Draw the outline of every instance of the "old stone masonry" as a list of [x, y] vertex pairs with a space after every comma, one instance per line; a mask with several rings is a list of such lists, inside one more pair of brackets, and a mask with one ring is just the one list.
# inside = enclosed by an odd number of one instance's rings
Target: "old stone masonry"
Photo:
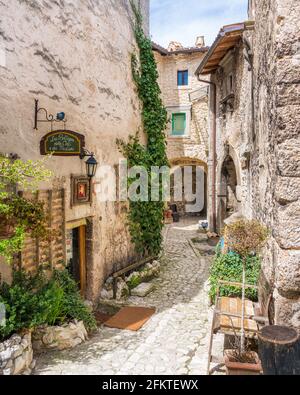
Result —
[[[89, 374], [94, 375], [144, 375], [162, 374], [166, 375], [191, 374], [205, 374], [211, 313], [207, 292], [207, 281], [213, 247], [209, 247], [205, 241], [205, 236], [198, 233], [197, 220], [187, 219], [178, 224], [172, 224], [165, 230], [165, 250], [162, 260], [162, 268], [160, 277], [154, 281], [155, 290], [145, 298], [131, 297], [127, 303], [131, 305], [143, 305], [156, 308], [156, 313], [146, 325], [138, 332], [123, 331], [101, 327], [95, 335], [87, 342], [70, 351], [55, 352], [44, 355], [38, 358], [35, 374], [40, 375], [58, 374], [63, 375]], [[202, 251], [198, 252], [190, 241], [195, 237], [200, 238]]]

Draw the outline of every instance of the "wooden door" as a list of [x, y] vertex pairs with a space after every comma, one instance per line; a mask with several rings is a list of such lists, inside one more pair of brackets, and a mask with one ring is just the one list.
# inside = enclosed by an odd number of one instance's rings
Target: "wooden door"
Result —
[[80, 279], [80, 290], [83, 297], [84, 297], [86, 290], [86, 226], [80, 226], [78, 230], [79, 232], [79, 259]]

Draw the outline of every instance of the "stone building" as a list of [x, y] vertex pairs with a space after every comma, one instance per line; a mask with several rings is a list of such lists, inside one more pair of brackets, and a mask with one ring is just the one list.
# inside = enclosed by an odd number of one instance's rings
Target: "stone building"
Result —
[[214, 160], [209, 175], [210, 182], [215, 185], [215, 208], [211, 205], [209, 214], [211, 227], [222, 228], [225, 219], [234, 213], [251, 218], [257, 218], [266, 224], [271, 230], [271, 237], [264, 254], [260, 300], [265, 301], [270, 290], [273, 295], [275, 303], [275, 322], [300, 328], [300, 175], [299, 171], [300, 155], [299, 113], [300, 107], [299, 95], [300, 49], [299, 45], [300, 31], [299, 21], [300, 3], [294, 0], [251, 0], [249, 4], [249, 21], [223, 27], [196, 73], [211, 76], [210, 103], [210, 147]]
[[[83, 2], [73, 1], [47, 2], [41, 1], [13, 0], [0, 3], [0, 83], [1, 87], [0, 104], [0, 149], [3, 154], [16, 154], [22, 159], [41, 159], [46, 147], [55, 146], [61, 138], [65, 145], [70, 141], [94, 153], [99, 165], [117, 166], [121, 157], [115, 142], [117, 138], [126, 138], [141, 127], [140, 106], [131, 71], [131, 53], [137, 49], [132, 27], [133, 16], [129, 0], [112, 0]], [[126, 207], [115, 202], [101, 202], [99, 195], [102, 184], [101, 173], [97, 173], [90, 184], [86, 176], [85, 160], [80, 160], [78, 152], [73, 156], [53, 156], [47, 160], [47, 166], [53, 170], [55, 177], [50, 185], [43, 185], [39, 195], [47, 202], [52, 222], [63, 229], [58, 245], [44, 245], [28, 240], [22, 255], [22, 266], [30, 269], [40, 263], [46, 264], [51, 261], [55, 267], [65, 262], [71, 266], [86, 298], [95, 301], [100, 293], [103, 282], [113, 270], [127, 264], [133, 255], [133, 250], [125, 223]], [[53, 122], [52, 129], [72, 131], [68, 134], [51, 135], [51, 124], [39, 122], [35, 131], [35, 99], [39, 100], [37, 109], [42, 108], [47, 110], [48, 115], [65, 112], [67, 123]], [[141, 7], [147, 33], [149, 28], [149, 0], [141, 0]], [[37, 120], [46, 120], [46, 111], [39, 110]]]
[[[205, 173], [207, 173], [208, 163], [208, 132], [207, 128], [208, 122], [208, 91], [207, 84], [198, 81], [195, 72], [200, 62], [204, 57], [208, 50], [205, 44], [203, 36], [199, 36], [194, 47], [184, 48], [179, 42], [170, 42], [168, 49], [163, 48], [153, 42], [153, 49], [158, 68], [159, 76], [159, 83], [161, 88], [164, 105], [166, 106], [169, 116], [169, 126], [166, 132], [167, 136], [167, 152], [172, 172], [184, 166], [200, 166], [204, 168]], [[176, 201], [180, 213], [185, 214], [185, 202], [180, 202]], [[202, 215], [206, 210], [207, 201], [204, 208]], [[207, 191], [204, 192], [206, 197]]]

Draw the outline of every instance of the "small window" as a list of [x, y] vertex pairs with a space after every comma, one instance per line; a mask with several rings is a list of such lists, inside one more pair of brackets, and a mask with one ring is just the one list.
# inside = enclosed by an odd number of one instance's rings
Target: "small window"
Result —
[[180, 136], [185, 135], [186, 129], [186, 114], [184, 113], [174, 113], [176, 114], [172, 114], [172, 136]]
[[188, 70], [184, 70], [186, 71], [178, 71], [178, 76], [177, 74], [178, 82], [178, 86], [188, 86], [189, 81], [187, 80], [189, 79], [188, 76]]

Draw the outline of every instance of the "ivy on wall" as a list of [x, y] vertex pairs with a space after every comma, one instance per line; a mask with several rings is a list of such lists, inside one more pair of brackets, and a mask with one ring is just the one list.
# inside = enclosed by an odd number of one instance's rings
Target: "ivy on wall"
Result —
[[[147, 143], [145, 146], [140, 143], [138, 134], [131, 136], [127, 143], [121, 140], [117, 140], [117, 144], [120, 150], [127, 159], [129, 167], [138, 166], [142, 166], [147, 170], [149, 177], [149, 188], [151, 181], [151, 167], [156, 166], [160, 167], [169, 165], [166, 152], [166, 138], [164, 133], [168, 121], [167, 112], [162, 102], [161, 95], [161, 91], [158, 82], [158, 74], [157, 67], [153, 53], [151, 40], [144, 34], [142, 16], [139, 8], [132, 1], [131, 4], [135, 17], [135, 22], [134, 31], [137, 44], [139, 48], [139, 56], [132, 54], [132, 68], [133, 76], [142, 105], [142, 112], [143, 130], [147, 137]], [[157, 254], [161, 251], [164, 203], [162, 200], [158, 202], [151, 201], [143, 202], [145, 201], [130, 202], [130, 208], [128, 216], [130, 233], [137, 252], [143, 255]], [[129, 179], [129, 184], [135, 180]], [[160, 181], [160, 191], [162, 186]]]

